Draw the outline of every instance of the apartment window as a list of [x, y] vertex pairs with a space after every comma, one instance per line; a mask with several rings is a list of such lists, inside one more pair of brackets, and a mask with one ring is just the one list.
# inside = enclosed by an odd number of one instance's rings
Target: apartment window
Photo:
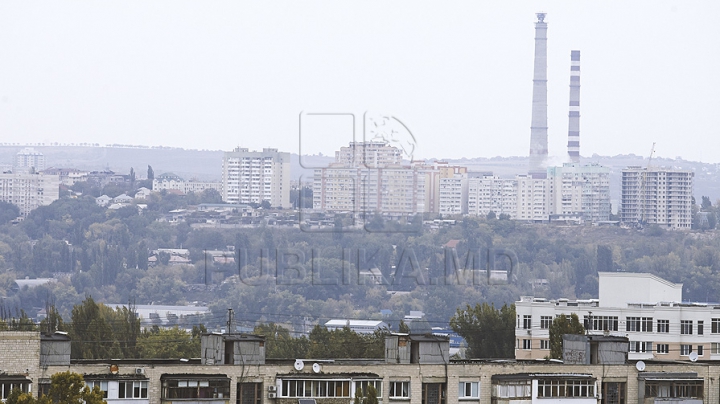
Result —
[[711, 344], [711, 354], [720, 354], [720, 343], [717, 343], [715, 342]]
[[657, 332], [660, 333], [669, 333], [669, 320], [657, 320]]
[[[230, 380], [225, 378], [210, 379], [204, 378], [196, 379], [170, 379], [162, 381], [162, 399], [199, 399], [230, 398]], [[121, 382], [120, 394], [128, 394], [122, 392], [127, 390], [127, 386], [124, 390]], [[145, 397], [147, 397], [147, 382], [143, 382], [145, 385]], [[127, 382], [128, 385], [134, 382]], [[118, 398], [126, 398], [122, 396]]]
[[119, 383], [118, 398], [125, 398], [129, 399], [142, 398], [148, 398], [148, 381], [123, 381]]
[[30, 381], [25, 382], [23, 381], [5, 381], [0, 379], [0, 396], [4, 402], [7, 399], [11, 391], [15, 389], [20, 389], [24, 393], [30, 393], [30, 385], [31, 387]]
[[540, 349], [543, 350], [548, 350], [550, 349], [549, 344], [549, 340], [540, 340]]
[[523, 315], [523, 329], [531, 329], [531, 322], [532, 324], [531, 317], [532, 319], [531, 315]]
[[692, 335], [693, 331], [692, 329], [693, 327], [693, 321], [691, 320], [681, 320], [681, 334], [686, 335]]
[[703, 335], [704, 333], [704, 321], [700, 320], [697, 323], [697, 334], [699, 335]]
[[320, 398], [333, 397], [350, 397], [350, 380], [283, 380], [281, 385], [282, 389], [281, 394], [282, 397], [316, 397]]
[[472, 382], [459, 382], [458, 399], [479, 399], [479, 382], [476, 381]]
[[645, 397], [648, 398], [652, 397], [667, 398], [690, 398], [703, 399], [703, 380], [687, 380], [685, 381], [645, 381]]
[[108, 382], [106, 381], [85, 381], [86, 385], [92, 390], [97, 386], [102, 392], [103, 394], [103, 398], [108, 398]]
[[713, 318], [711, 322], [711, 333], [716, 334], [716, 333], [720, 333], [720, 318]]
[[551, 324], [552, 324], [553, 319], [552, 316], [541, 316], [540, 323], [541, 329], [549, 329]]
[[497, 384], [493, 384], [492, 389], [493, 387], [492, 396], [494, 398], [501, 398], [524, 399], [530, 400], [531, 396], [531, 385], [529, 380], [527, 381], [523, 381], [501, 382]]
[[653, 330], [653, 318], [651, 317], [642, 317], [641, 320], [641, 327], [640, 331], [645, 332], [652, 332]]
[[692, 345], [685, 344], [681, 344], [680, 347], [680, 355], [686, 356], [690, 354], [692, 351]]
[[602, 382], [602, 390], [603, 392], [601, 404], [626, 404], [626, 382]]
[[651, 352], [653, 351], [652, 344], [652, 342], [638, 341], [631, 341], [630, 344], [630, 352], [642, 353]]
[[363, 397], [367, 397], [367, 392], [368, 386], [373, 386], [376, 392], [376, 396], [381, 399], [382, 397], [382, 380], [363, 380], [359, 381], [355, 381], [355, 391], [360, 391]]
[[406, 399], [410, 398], [410, 389], [409, 391], [410, 381], [390, 381], [390, 388], [389, 397], [397, 399], [398, 398]]
[[627, 317], [626, 320], [626, 331], [630, 332], [639, 331], [640, 331], [640, 317]]
[[585, 328], [589, 330], [606, 331], [618, 331], [618, 325], [619, 321], [617, 316], [594, 316], [590, 317], [586, 316], [584, 318]]
[[656, 352], [659, 354], [668, 354], [669, 352], [669, 344], [657, 344], [656, 347]]
[[523, 349], [526, 350], [530, 350], [531, 348], [531, 340], [529, 339], [523, 339]]
[[703, 356], [704, 350], [704, 346], [702, 345], [698, 345], [697, 348], [697, 352], [698, 356]]
[[595, 397], [595, 382], [592, 380], [563, 380], [551, 379], [549, 380], [538, 380], [538, 397]]

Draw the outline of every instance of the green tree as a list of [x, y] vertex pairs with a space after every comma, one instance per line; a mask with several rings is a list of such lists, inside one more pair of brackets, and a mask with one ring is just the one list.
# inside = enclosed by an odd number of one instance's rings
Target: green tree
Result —
[[550, 349], [550, 358], [555, 359], [562, 359], [562, 339], [564, 334], [576, 334], [581, 335], [585, 333], [584, 327], [580, 322], [577, 314], [573, 313], [568, 317], [564, 313], [554, 319], [549, 329]]
[[15, 219], [20, 216], [20, 212], [19, 208], [15, 205], [4, 201], [0, 201], [0, 225], [5, 224]]
[[16, 388], [11, 391], [6, 400], [4, 404], [52, 404], [50, 397], [44, 396], [38, 399], [35, 398], [32, 393], [23, 393], [20, 389]]
[[72, 346], [71, 353], [73, 358], [86, 359], [108, 358], [117, 357], [117, 350], [115, 349], [115, 339], [112, 328], [102, 314], [101, 309], [102, 304], [96, 304], [92, 297], [87, 296], [82, 303], [73, 307], [72, 312], [72, 325], [70, 329], [70, 334], [72, 342]]
[[56, 373], [51, 376], [51, 384], [49, 396], [54, 404], [108, 404], [103, 398], [103, 392], [97, 387], [92, 390], [85, 384], [82, 375], [69, 371]]
[[143, 331], [137, 343], [141, 358], [163, 358], [167, 359], [174, 358], [192, 358], [200, 356], [200, 334], [189, 333], [177, 326], [168, 329], [160, 328], [156, 325], [147, 330]]
[[450, 327], [468, 342], [467, 357], [472, 358], [514, 358], [515, 324], [515, 305], [504, 305], [499, 310], [486, 302], [472, 307], [468, 305], [463, 309], [457, 309], [456, 313], [450, 320]]

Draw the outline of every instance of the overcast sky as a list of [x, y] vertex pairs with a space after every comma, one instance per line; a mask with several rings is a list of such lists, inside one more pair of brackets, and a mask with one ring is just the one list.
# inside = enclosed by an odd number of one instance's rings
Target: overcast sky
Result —
[[[535, 12], [545, 11], [548, 25], [549, 121], [550, 155], [566, 155], [570, 50], [581, 49], [581, 155], [648, 154], [655, 141], [657, 155], [720, 163], [720, 1], [471, 1], [441, 2], [419, 1], [286, 1], [171, 1], [114, 1], [0, 2], [0, 142], [115, 143], [229, 150], [238, 145], [255, 149], [274, 147], [297, 153], [299, 113], [355, 113], [358, 137], [362, 137], [360, 123], [365, 110], [396, 117], [412, 132], [417, 144], [415, 157], [457, 158], [527, 155], [529, 149]], [[340, 117], [316, 117], [312, 129], [308, 126], [302, 152], [330, 154], [351, 139], [351, 130]]]

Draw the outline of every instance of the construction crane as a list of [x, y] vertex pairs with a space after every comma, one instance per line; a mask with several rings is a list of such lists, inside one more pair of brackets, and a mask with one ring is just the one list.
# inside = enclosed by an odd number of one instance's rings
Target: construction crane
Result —
[[641, 228], [645, 224], [646, 220], [645, 216], [648, 202], [646, 188], [647, 190], [647, 176], [649, 171], [651, 167], [651, 163], [655, 152], [655, 144], [657, 143], [653, 142], [651, 150], [647, 164], [644, 171], [642, 172], [641, 179], [640, 193], [641, 203], [640, 209], [641, 209], [640, 215], [641, 215], [639, 224]]

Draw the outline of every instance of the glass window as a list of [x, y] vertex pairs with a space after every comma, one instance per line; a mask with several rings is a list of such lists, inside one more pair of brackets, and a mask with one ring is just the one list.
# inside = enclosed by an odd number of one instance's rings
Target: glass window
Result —
[[[230, 381], [227, 379], [204, 380], [200, 379], [190, 379], [186, 380], [167, 380], [163, 381], [162, 399], [202, 399], [225, 398], [229, 398], [230, 394]], [[147, 382], [145, 382], [144, 389], [145, 398], [147, 396]], [[143, 394], [142, 386], [140, 386], [140, 393]], [[133, 394], [137, 390], [133, 386]], [[121, 386], [120, 392], [124, 391]]]
[[409, 387], [409, 381], [396, 381], [394, 382], [390, 382], [390, 391], [389, 398], [410, 398]]
[[691, 320], [681, 320], [681, 334], [688, 335], [692, 335], [693, 333], [693, 321]]
[[382, 397], [382, 380], [361, 380], [359, 381], [355, 381], [355, 391], [361, 391], [362, 397], [367, 397], [367, 390], [368, 386], [373, 386], [376, 391], [376, 395], [380, 400]]
[[657, 320], [657, 332], [660, 333], [669, 333], [669, 320]]
[[97, 387], [101, 390], [103, 394], [103, 398], [108, 398], [108, 382], [106, 381], [86, 381], [86, 384], [91, 390]]
[[656, 352], [659, 354], [665, 354], [669, 353], [669, 344], [657, 344], [656, 347]]
[[626, 383], [622, 382], [604, 382], [602, 386], [603, 391], [602, 400], [601, 404], [626, 404]]
[[476, 382], [459, 382], [458, 399], [479, 399], [479, 382], [475, 381]]
[[541, 325], [541, 329], [549, 329], [551, 324], [552, 324], [552, 316], [541, 316], [540, 325]]

